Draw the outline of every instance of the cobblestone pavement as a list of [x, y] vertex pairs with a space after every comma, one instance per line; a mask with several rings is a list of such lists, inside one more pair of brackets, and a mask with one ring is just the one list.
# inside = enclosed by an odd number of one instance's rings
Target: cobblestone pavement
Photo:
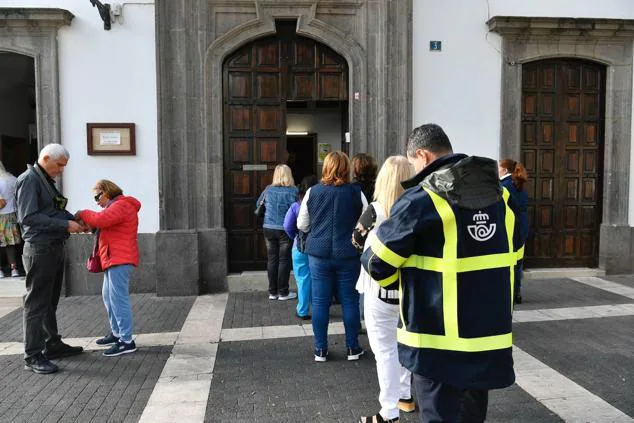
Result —
[[[161, 298], [146, 294], [132, 296], [136, 331], [139, 335], [139, 352], [117, 358], [105, 358], [94, 344], [83, 355], [57, 360], [61, 372], [53, 375], [38, 375], [24, 371], [21, 354], [11, 353], [21, 338], [21, 308], [11, 312], [0, 319], [0, 422], [168, 422], [356, 422], [360, 416], [379, 411], [375, 363], [365, 335], [359, 337], [368, 354], [355, 363], [346, 361], [340, 307], [332, 307], [329, 362], [315, 363], [312, 357], [312, 327], [294, 317], [295, 302], [269, 301], [265, 292], [193, 297]], [[487, 422], [634, 422], [634, 372], [632, 328], [634, 324], [634, 276], [525, 281], [523, 293], [525, 303], [516, 307], [514, 335], [517, 383], [508, 389], [491, 392]], [[104, 308], [99, 297], [63, 297], [57, 314], [64, 336], [91, 341], [108, 331]], [[402, 422], [419, 422], [418, 412], [400, 417]]]

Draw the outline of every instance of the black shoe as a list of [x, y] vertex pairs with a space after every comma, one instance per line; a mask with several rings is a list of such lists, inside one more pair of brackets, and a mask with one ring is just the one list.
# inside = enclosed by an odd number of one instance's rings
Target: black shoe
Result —
[[120, 339], [111, 333], [109, 333], [109, 334], [97, 340], [96, 343], [98, 345], [107, 345], [115, 343]]
[[516, 297], [515, 295], [514, 303], [517, 304], [522, 304], [522, 297], [521, 295], [517, 295]]
[[311, 315], [307, 315], [301, 316], [300, 315], [296, 313], [296, 317], [299, 319], [304, 320], [311, 320]]
[[83, 347], [76, 347], [70, 346], [61, 341], [51, 345], [47, 345], [43, 352], [44, 356], [48, 359], [66, 357], [81, 354], [83, 351]]
[[45, 356], [41, 354], [37, 354], [36, 356], [29, 358], [25, 360], [24, 370], [29, 370], [35, 373], [40, 374], [49, 374], [54, 373], [58, 371], [58, 366], [48, 360]]

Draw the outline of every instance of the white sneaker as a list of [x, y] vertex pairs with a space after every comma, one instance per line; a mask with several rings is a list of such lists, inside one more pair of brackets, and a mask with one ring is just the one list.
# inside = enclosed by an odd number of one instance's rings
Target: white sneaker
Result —
[[20, 275], [17, 269], [12, 269], [11, 276], [12, 277], [20, 277]]
[[4, 273], [0, 270], [0, 279], [4, 278], [6, 277]]
[[278, 298], [278, 296], [277, 295], [269, 294], [269, 300], [277, 300]]
[[294, 299], [298, 298], [297, 297], [297, 294], [293, 292], [289, 292], [286, 296], [280, 296], [279, 295], [278, 300], [283, 301]]

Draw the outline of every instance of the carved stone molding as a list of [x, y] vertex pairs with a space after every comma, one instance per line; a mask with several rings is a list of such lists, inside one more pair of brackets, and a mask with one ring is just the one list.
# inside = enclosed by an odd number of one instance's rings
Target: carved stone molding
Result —
[[571, 18], [529, 17], [505, 16], [495, 16], [488, 21], [489, 30], [507, 37], [586, 37], [595, 39], [600, 38], [634, 38], [634, 20], [618, 19]]
[[74, 15], [68, 10], [56, 8], [0, 8], [0, 27], [4, 26], [19, 27], [59, 27], [71, 24]]

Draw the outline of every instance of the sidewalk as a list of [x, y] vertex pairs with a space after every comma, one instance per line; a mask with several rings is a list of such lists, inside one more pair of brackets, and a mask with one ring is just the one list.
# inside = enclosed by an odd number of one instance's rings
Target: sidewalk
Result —
[[[242, 292], [210, 296], [161, 298], [146, 294], [132, 296], [138, 352], [116, 358], [104, 358], [93, 340], [109, 331], [100, 297], [62, 297], [57, 315], [63, 336], [89, 348], [80, 356], [56, 360], [62, 370], [55, 375], [38, 375], [22, 370], [21, 308], [17, 308], [0, 318], [0, 422], [137, 422], [173, 421], [178, 422], [290, 422], [311, 421], [356, 422], [360, 416], [379, 410], [375, 364], [365, 335], [360, 338], [368, 353], [357, 362], [346, 362], [340, 308], [333, 308], [330, 336], [330, 354], [328, 363], [314, 363], [312, 356], [312, 326], [293, 317], [295, 302], [268, 301], [265, 292]], [[488, 422], [557, 422], [561, 421], [634, 422], [634, 403], [630, 394], [634, 391], [634, 338], [630, 335], [634, 322], [634, 276], [526, 281], [524, 288], [524, 303], [516, 308], [514, 334], [517, 383], [507, 390], [491, 391]], [[400, 417], [403, 422], [419, 421], [418, 413]]]

